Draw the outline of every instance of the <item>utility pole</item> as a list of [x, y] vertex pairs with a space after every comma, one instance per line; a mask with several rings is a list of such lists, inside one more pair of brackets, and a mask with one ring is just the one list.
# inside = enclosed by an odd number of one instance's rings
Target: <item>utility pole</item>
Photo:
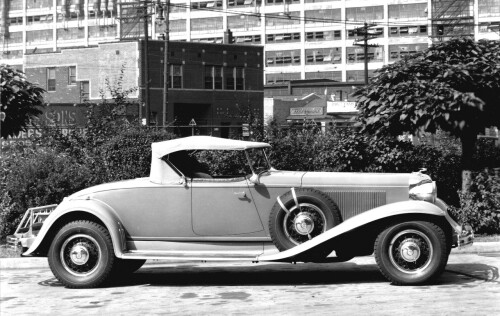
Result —
[[165, 32], [163, 35], [164, 43], [164, 47], [163, 70], [164, 74], [163, 78], [164, 84], [163, 88], [164, 92], [162, 103], [162, 125], [164, 128], [167, 124], [168, 95], [169, 83], [169, 66], [168, 62], [169, 30], [170, 0], [166, 0], [165, 7], [161, 4], [161, 0], [157, 0], [156, 9], [156, 19], [161, 22], [165, 20]]
[[148, 46], [149, 42], [148, 37], [149, 30], [148, 29], [148, 22], [149, 18], [148, 11], [148, 1], [144, 1], [143, 9], [144, 27], [144, 48], [143, 52], [144, 64], [144, 73], [145, 81], [144, 79], [145, 95], [144, 99], [145, 103], [145, 120], [146, 126], [150, 126], [150, 115], [149, 88], [149, 71], [148, 52], [149, 48]]
[[376, 26], [377, 25], [373, 24], [368, 25], [367, 21], [366, 23], [365, 21], [364, 26], [354, 29], [354, 30], [358, 35], [362, 35], [364, 37], [361, 39], [357, 39], [354, 41], [354, 45], [357, 46], [362, 46], [364, 50], [364, 79], [365, 85], [368, 85], [368, 47], [378, 47], [378, 45], [374, 44], [368, 44], [369, 40], [377, 38], [377, 36], [369, 36], [369, 32], [368, 31], [370, 27]]
[[169, 39], [169, 24], [170, 4], [170, 0], [166, 0], [166, 4], [165, 31], [164, 60], [164, 92], [162, 112], [162, 123], [164, 127], [167, 125], [167, 118], [168, 100], [169, 78], [169, 65], [168, 61], [169, 57], [168, 55]]

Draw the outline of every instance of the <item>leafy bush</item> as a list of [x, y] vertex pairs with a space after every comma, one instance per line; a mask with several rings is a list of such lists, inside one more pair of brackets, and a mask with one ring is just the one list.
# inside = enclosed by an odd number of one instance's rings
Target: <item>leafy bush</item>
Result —
[[460, 207], [452, 210], [456, 217], [463, 223], [470, 223], [477, 233], [496, 234], [500, 233], [500, 169], [488, 169], [473, 174], [473, 184], [470, 189], [470, 192], [464, 194], [460, 192]]
[[64, 197], [84, 188], [90, 185], [90, 170], [86, 167], [77, 163], [69, 157], [50, 149], [26, 150], [11, 153], [2, 157], [2, 168], [8, 170], [2, 178], [2, 184], [0, 188], [1, 205], [0, 220], [0, 235], [4, 236], [13, 232], [26, 210], [31, 207], [57, 203], [61, 202]]
[[102, 177], [100, 182], [105, 182], [149, 176], [151, 160], [151, 144], [155, 142], [167, 140], [174, 138], [173, 134], [160, 129], [150, 129], [138, 126], [131, 126], [121, 133], [114, 136], [105, 142], [97, 149], [99, 158], [94, 166], [99, 170]]

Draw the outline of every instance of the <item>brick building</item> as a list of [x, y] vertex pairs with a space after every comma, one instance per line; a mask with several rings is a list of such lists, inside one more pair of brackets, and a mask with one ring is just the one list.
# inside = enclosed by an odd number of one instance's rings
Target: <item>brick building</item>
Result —
[[[263, 51], [262, 46], [247, 46], [181, 42], [170, 42], [168, 51], [169, 79], [167, 117], [167, 124], [184, 126], [194, 120], [198, 126], [203, 125], [214, 126], [208, 131], [200, 130], [197, 132], [229, 137], [230, 126], [240, 126], [244, 122], [242, 116], [250, 111], [261, 117], [263, 105], [263, 85], [262, 81]], [[85, 101], [96, 102], [112, 96], [105, 89], [107, 82], [112, 86], [116, 86], [117, 80], [121, 80], [121, 88], [125, 90], [137, 88], [128, 97], [137, 102], [136, 116], [145, 116], [145, 109], [143, 105], [145, 94], [144, 52], [148, 51], [149, 89], [150, 113], [151, 124], [162, 125], [164, 87], [163, 80], [164, 41], [150, 41], [147, 51], [142, 40], [130, 42], [103, 43], [93, 47], [64, 49], [56, 53], [25, 55], [24, 67], [28, 80], [37, 83], [47, 91], [45, 100], [52, 107], [73, 105], [77, 107]], [[184, 134], [192, 130], [178, 129], [177, 132]]]

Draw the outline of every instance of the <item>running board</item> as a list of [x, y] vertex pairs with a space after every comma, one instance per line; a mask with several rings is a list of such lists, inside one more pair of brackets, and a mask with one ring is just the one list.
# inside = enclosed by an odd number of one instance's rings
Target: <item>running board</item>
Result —
[[131, 252], [126, 252], [122, 255], [121, 259], [157, 259], [161, 260], [184, 261], [249, 261], [256, 262], [258, 256], [263, 252], [257, 253], [225, 253], [203, 252], [165, 252], [143, 251], [129, 251]]

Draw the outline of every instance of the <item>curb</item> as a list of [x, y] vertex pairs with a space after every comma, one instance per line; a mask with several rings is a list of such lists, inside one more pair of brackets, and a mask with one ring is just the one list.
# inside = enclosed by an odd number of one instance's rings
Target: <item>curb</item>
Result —
[[[0, 258], [0, 270], [9, 269], [49, 269], [47, 258], [43, 257], [40, 258], [26, 257], [24, 258]], [[463, 254], [476, 254], [485, 253], [500, 252], [500, 242], [476, 242], [472, 245], [459, 248], [453, 248], [450, 255]], [[181, 263], [190, 262], [190, 261], [155, 260], [148, 260], [144, 266], [163, 264]]]

